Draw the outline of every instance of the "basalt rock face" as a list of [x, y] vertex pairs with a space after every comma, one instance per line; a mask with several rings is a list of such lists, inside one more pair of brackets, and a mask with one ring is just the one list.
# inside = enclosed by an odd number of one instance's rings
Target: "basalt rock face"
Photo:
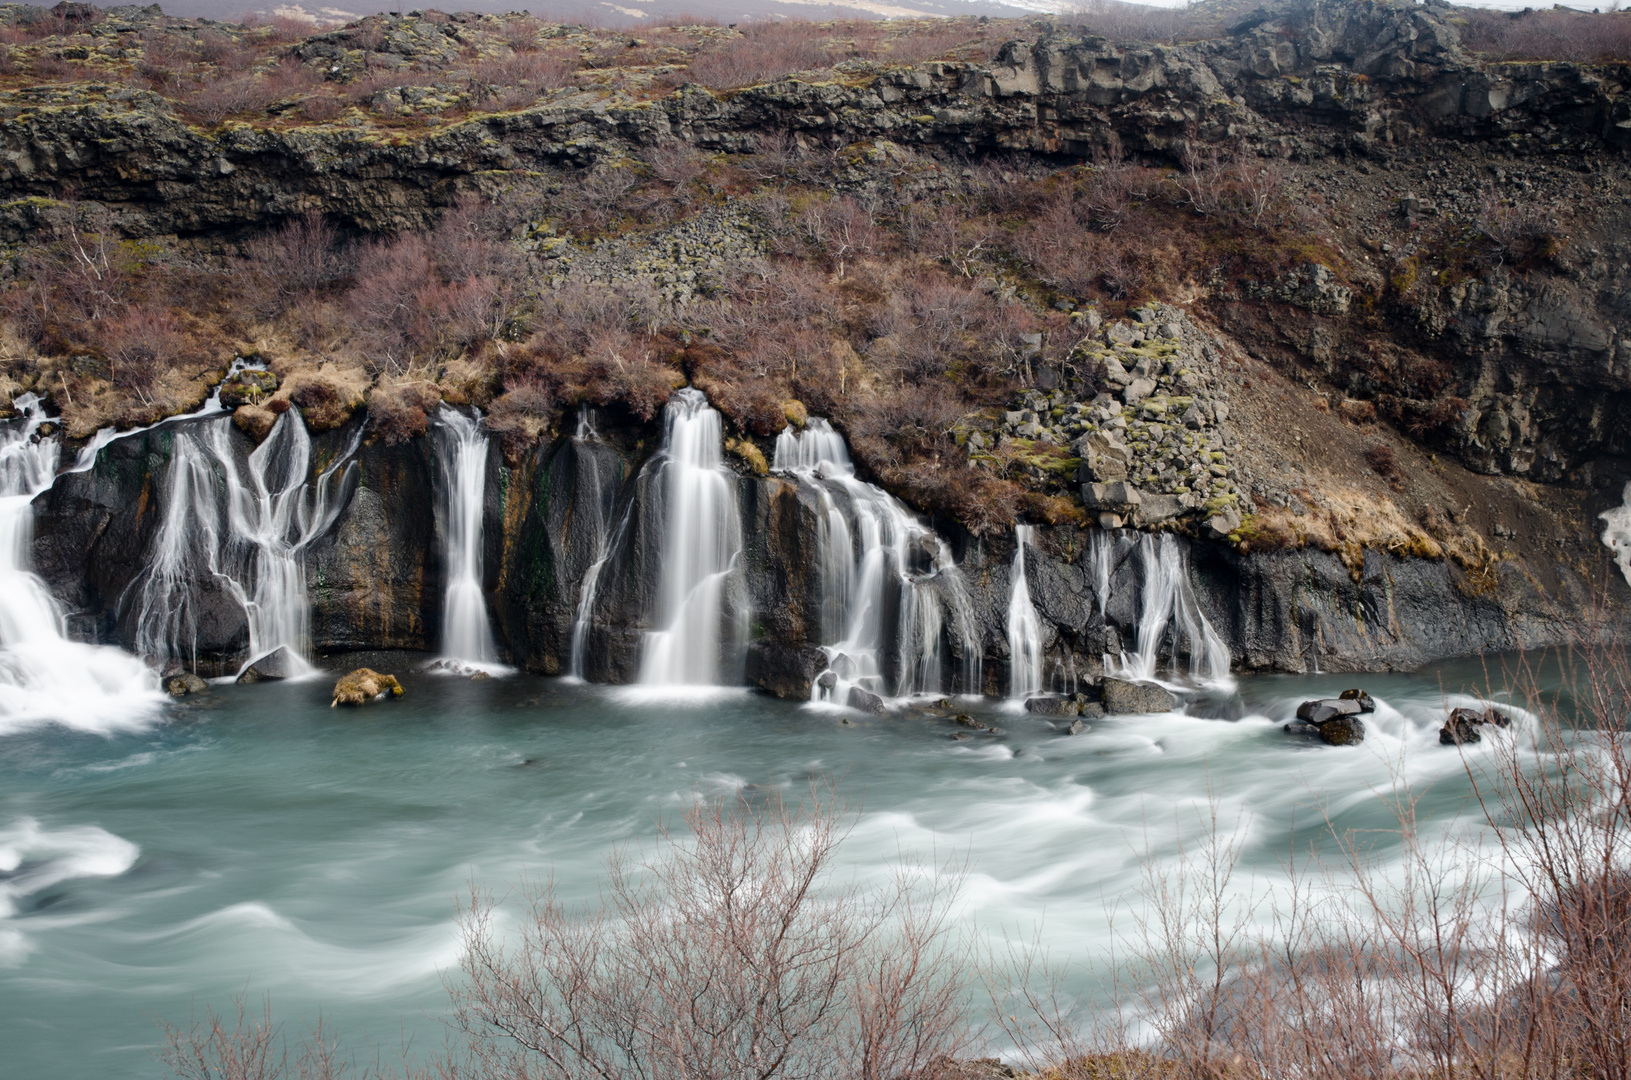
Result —
[[[1009, 44], [990, 65], [939, 62], [882, 72], [863, 84], [783, 80], [719, 97], [694, 85], [653, 102], [573, 90], [536, 107], [449, 124], [415, 139], [335, 125], [276, 130], [236, 123], [208, 132], [185, 122], [155, 93], [105, 85], [41, 86], [0, 93], [0, 196], [55, 196], [66, 186], [115, 209], [122, 228], [134, 233], [201, 233], [269, 223], [314, 209], [377, 231], [422, 226], [462, 188], [478, 187], [526, 169], [580, 166], [639, 147], [677, 139], [715, 150], [751, 151], [761, 131], [790, 131], [846, 143], [869, 138], [956, 152], [1014, 150], [1082, 156], [1108, 151], [1172, 156], [1193, 142], [1278, 148], [1306, 155], [1365, 152], [1425, 135], [1502, 141], [1509, 147], [1621, 148], [1631, 139], [1631, 110], [1623, 96], [1624, 70], [1577, 64], [1480, 64], [1462, 49], [1448, 7], [1297, 0], [1253, 11], [1217, 40], [1169, 48], [1052, 32]], [[33, 228], [37, 208], [17, 200], [3, 214], [8, 241]], [[328, 66], [322, 38], [301, 45], [309, 62]]]
[[[433, 466], [428, 439], [399, 446], [369, 445], [354, 456], [355, 469], [344, 474], [334, 495], [340, 506], [332, 528], [314, 538], [305, 553], [312, 645], [317, 652], [366, 648], [433, 649], [440, 611], [442, 576], [435, 536]], [[92, 469], [63, 475], [35, 501], [33, 563], [69, 612], [70, 631], [82, 638], [138, 649], [142, 591], [165, 513], [171, 505], [175, 440], [191, 426], [224, 424], [240, 467], [255, 445], [224, 418], [176, 421], [114, 440], [102, 448]], [[233, 670], [248, 657], [248, 626], [243, 604], [225, 583], [200, 566], [190, 574], [186, 591], [193, 637], [179, 644], [188, 662], [210, 673]], [[312, 437], [312, 459], [318, 469], [344, 455], [363, 419], [346, 428]], [[224, 489], [218, 491], [217, 521], [230, 528]]]
[[[1044, 690], [1073, 692], [1079, 682], [1105, 674], [1105, 659], [1147, 651], [1159, 672], [1191, 670], [1204, 643], [1192, 635], [1149, 632], [1147, 607], [1159, 590], [1170, 589], [1174, 607], [1204, 614], [1236, 669], [1286, 671], [1408, 669], [1438, 658], [1562, 642], [1592, 593], [1582, 579], [1566, 576], [1564, 594], [1545, 596], [1515, 567], [1472, 580], [1452, 562], [1369, 553], [1357, 577], [1333, 554], [1310, 550], [1246, 554], [1214, 542], [1061, 526], [1037, 528], [1024, 563], [1029, 594], [1040, 621]], [[587, 582], [596, 586], [583, 638], [581, 675], [594, 682], [635, 682], [661, 570], [660, 470], [651, 467], [655, 431], [635, 424], [607, 439], [558, 439], [509, 464], [490, 451], [484, 513], [485, 589], [501, 651], [509, 661], [540, 674], [566, 674]], [[309, 545], [306, 560], [313, 646], [317, 652], [374, 648], [436, 649], [444, 580], [436, 515], [440, 480], [430, 437], [395, 446], [365, 442], [356, 450], [333, 525]], [[89, 471], [64, 475], [35, 502], [34, 564], [72, 613], [71, 628], [81, 637], [135, 648], [138, 586], [160, 530], [176, 436], [187, 424], [228, 423], [214, 418], [170, 423], [110, 442]], [[788, 477], [742, 474], [735, 481], [744, 545], [736, 584], [726, 592], [727, 618], [746, 612], [746, 639], [724, 642], [723, 676], [790, 699], [805, 699], [827, 663], [820, 646], [841, 636], [826, 614], [816, 548], [821, 512], [812, 489]], [[939, 643], [941, 688], [1005, 694], [1010, 684], [1007, 627], [1014, 558], [1012, 536], [972, 537], [951, 521], [932, 522], [954, 551], [972, 642], [956, 619], [946, 618]], [[188, 594], [198, 623], [190, 657], [207, 673], [234, 669], [248, 656], [243, 606], [202, 573]], [[357, 432], [343, 429], [313, 438], [313, 464], [320, 468], [344, 453]], [[882, 598], [886, 625], [899, 616], [898, 588]], [[1154, 573], [1162, 557], [1181, 570], [1177, 580]], [[233, 429], [234, 451], [246, 457], [253, 444]], [[883, 655], [885, 672], [899, 672], [900, 656]]]

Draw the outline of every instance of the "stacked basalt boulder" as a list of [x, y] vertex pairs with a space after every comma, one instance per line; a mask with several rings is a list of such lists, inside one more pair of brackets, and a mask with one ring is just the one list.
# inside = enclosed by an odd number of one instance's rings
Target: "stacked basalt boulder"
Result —
[[1285, 724], [1284, 730], [1290, 733], [1315, 736], [1328, 745], [1339, 746], [1356, 745], [1364, 741], [1366, 730], [1361, 715], [1375, 712], [1375, 702], [1368, 693], [1360, 689], [1350, 689], [1343, 692], [1339, 697], [1304, 701], [1297, 710], [1295, 724]]
[[1512, 722], [1509, 716], [1492, 707], [1481, 711], [1463, 707], [1458, 707], [1451, 710], [1439, 733], [1439, 740], [1442, 745], [1453, 746], [1479, 743], [1482, 738], [1481, 729], [1485, 727], [1508, 728]]

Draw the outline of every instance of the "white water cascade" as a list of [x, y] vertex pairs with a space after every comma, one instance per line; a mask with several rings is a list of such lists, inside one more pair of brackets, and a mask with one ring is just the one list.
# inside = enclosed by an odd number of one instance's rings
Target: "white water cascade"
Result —
[[67, 641], [62, 613], [42, 581], [28, 570], [32, 533], [32, 499], [54, 482], [60, 450], [56, 439], [37, 437], [45, 416], [37, 396], [27, 393], [13, 403], [23, 415], [23, 423], [0, 426], [0, 736], [47, 721], [85, 730], [105, 731], [138, 726], [162, 701], [156, 674], [136, 657], [116, 649]]
[[1016, 549], [1011, 572], [1011, 587], [1007, 626], [1011, 673], [1009, 698], [1021, 701], [1038, 693], [1042, 687], [1041, 626], [1037, 613], [1030, 599], [1025, 564], [1025, 551], [1034, 533], [1033, 526], [1016, 525]]
[[155, 541], [148, 569], [139, 582], [138, 647], [144, 654], [164, 658], [190, 658], [198, 618], [192, 607], [195, 588], [212, 584], [228, 592], [246, 613], [249, 644], [245, 667], [283, 648], [287, 657], [282, 675], [310, 674], [309, 602], [306, 590], [305, 549], [333, 524], [341, 509], [338, 491], [356, 465], [352, 460], [360, 440], [360, 428], [337, 459], [311, 481], [311, 440], [297, 409], [281, 414], [268, 438], [248, 456], [242, 473], [232, 445], [229, 420], [193, 425], [177, 431], [167, 480], [164, 519]]
[[[821, 574], [823, 646], [830, 667], [813, 685], [812, 700], [846, 704], [852, 687], [885, 697], [942, 692], [942, 641], [948, 615], [965, 649], [961, 692], [979, 692], [981, 653], [965, 585], [947, 544], [886, 491], [857, 479], [842, 437], [822, 418], [811, 418], [801, 434], [787, 429], [777, 439], [772, 470], [793, 476], [815, 493], [822, 508], [816, 543]], [[885, 658], [892, 652], [898, 661], [894, 684], [886, 685]], [[889, 611], [891, 595], [899, 596], [898, 610], [891, 624]]]
[[1601, 541], [1614, 552], [1616, 560], [1628, 584], [1631, 585], [1631, 482], [1627, 482], [1622, 494], [1623, 505], [1598, 515], [1606, 523]]
[[593, 629], [593, 616], [600, 576], [610, 558], [613, 548], [610, 524], [616, 495], [614, 469], [603, 455], [585, 451], [586, 446], [600, 442], [592, 411], [586, 406], [580, 410], [575, 439], [578, 449], [576, 487], [573, 500], [574, 512], [588, 516], [594, 547], [594, 556], [583, 577], [571, 633], [568, 678], [583, 680], [589, 632]]
[[746, 627], [727, 628], [725, 603], [728, 580], [739, 571], [742, 535], [733, 474], [722, 464], [723, 436], [721, 419], [700, 391], [687, 387], [674, 394], [665, 410], [665, 431], [656, 484], [663, 530], [654, 629], [646, 634], [638, 683], [648, 686], [719, 685], [722, 647], [730, 637], [740, 638]]
[[[1118, 662], [1106, 657], [1106, 671], [1127, 679], [1152, 680], [1158, 678], [1159, 658], [1164, 645], [1172, 658], [1170, 674], [1210, 685], [1229, 680], [1229, 650], [1201, 612], [1192, 589], [1180, 543], [1169, 534], [1140, 534], [1135, 543], [1141, 571], [1135, 652], [1122, 652]], [[1095, 587], [1103, 607], [1109, 598], [1113, 535], [1095, 532], [1089, 557], [1095, 572]], [[1187, 670], [1180, 667], [1180, 657], [1188, 656]]]
[[437, 441], [437, 458], [443, 474], [441, 517], [445, 547], [446, 584], [444, 598], [441, 669], [464, 673], [480, 670], [492, 673], [509, 670], [498, 664], [498, 652], [491, 629], [482, 585], [484, 563], [482, 541], [488, 435], [482, 430], [479, 411], [473, 418], [443, 404], [437, 417], [444, 436]]

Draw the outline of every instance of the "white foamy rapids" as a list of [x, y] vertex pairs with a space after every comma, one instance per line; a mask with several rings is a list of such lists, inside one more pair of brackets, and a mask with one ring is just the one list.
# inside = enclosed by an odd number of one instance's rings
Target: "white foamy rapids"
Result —
[[19, 917], [20, 901], [66, 881], [90, 877], [117, 877], [132, 868], [139, 853], [138, 846], [95, 826], [47, 830], [34, 818], [24, 818], [0, 829], [0, 966], [20, 965], [33, 948], [28, 931], [30, 922], [45, 929], [54, 923], [49, 919], [25, 920]]
[[1025, 551], [1033, 536], [1033, 527], [1019, 524], [1016, 528], [1016, 549], [1011, 571], [1011, 591], [1007, 625], [1010, 660], [1010, 699], [1022, 701], [1040, 691], [1042, 679], [1041, 634], [1040, 620], [1030, 598], [1025, 567]]
[[310, 674], [309, 606], [304, 563], [306, 548], [332, 526], [341, 509], [341, 489], [356, 465], [353, 458], [360, 440], [360, 428], [334, 462], [311, 481], [311, 442], [297, 408], [281, 414], [268, 438], [250, 454], [242, 471], [232, 447], [229, 422], [224, 420], [190, 427], [176, 434], [165, 489], [164, 516], [144, 575], [132, 586], [138, 590], [138, 648], [156, 658], [191, 658], [196, 622], [192, 599], [197, 588], [214, 585], [226, 590], [246, 612], [250, 644], [244, 667], [284, 647], [297, 674]]
[[488, 437], [481, 425], [479, 412], [472, 418], [443, 404], [439, 414], [442, 437], [437, 440], [437, 459], [443, 474], [441, 517], [447, 582], [444, 596], [442, 668], [467, 673], [478, 670], [497, 675], [512, 671], [500, 663], [483, 590], [483, 560], [482, 537]]
[[720, 682], [722, 651], [745, 636], [745, 611], [738, 603], [735, 625], [727, 625], [726, 590], [729, 580], [738, 573], [743, 540], [733, 475], [722, 463], [723, 438], [721, 418], [698, 389], [686, 388], [676, 393], [665, 408], [665, 432], [657, 488], [663, 535], [654, 625], [662, 628], [645, 634], [639, 683], [648, 686], [675, 685], [714, 685]]
[[[823, 647], [829, 666], [812, 687], [812, 702], [846, 703], [851, 687], [887, 697], [979, 690], [981, 654], [966, 588], [948, 545], [887, 492], [857, 479], [842, 438], [822, 418], [810, 418], [802, 432], [784, 431], [776, 443], [773, 469], [795, 477], [816, 494], [821, 510], [816, 539], [821, 579]], [[944, 640], [948, 623], [963, 650], [961, 681], [956, 687], [943, 687]], [[898, 613], [891, 626], [887, 615], [892, 597], [898, 597]], [[892, 681], [885, 666], [892, 659], [895, 668]]]
[[[1202, 614], [1193, 591], [1183, 550], [1177, 540], [1169, 534], [1140, 534], [1135, 542], [1141, 574], [1135, 650], [1106, 663], [1106, 670], [1123, 678], [1151, 681], [1160, 678], [1160, 654], [1166, 650], [1172, 658], [1168, 672], [1173, 678], [1215, 686], [1229, 685], [1229, 649]], [[1103, 611], [1110, 600], [1111, 547], [1119, 541], [1108, 533], [1094, 532], [1088, 559], [1093, 569], [1095, 589]]]
[[1628, 584], [1631, 584], [1631, 482], [1627, 482], [1622, 494], [1623, 505], [1598, 515], [1605, 523], [1601, 541], [1614, 552], [1617, 563]]
[[0, 426], [0, 736], [51, 721], [96, 733], [138, 727], [154, 716], [162, 699], [156, 676], [138, 659], [120, 650], [67, 641], [62, 613], [42, 581], [29, 571], [33, 498], [50, 486], [55, 478], [60, 449], [55, 439], [37, 437], [45, 416], [37, 396], [28, 393], [13, 403], [23, 414], [22, 423]]

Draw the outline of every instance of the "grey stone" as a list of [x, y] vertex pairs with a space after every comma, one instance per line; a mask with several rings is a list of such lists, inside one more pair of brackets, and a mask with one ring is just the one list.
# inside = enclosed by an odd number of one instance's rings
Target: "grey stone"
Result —
[[1103, 682], [1105, 711], [1110, 714], [1151, 714], [1171, 711], [1177, 705], [1174, 696], [1164, 688], [1152, 683], [1106, 678]]
[[848, 693], [846, 703], [849, 707], [875, 715], [882, 715], [887, 712], [887, 708], [882, 698], [878, 695], [859, 687], [851, 687]]
[[1150, 396], [1157, 388], [1155, 381], [1146, 377], [1135, 377], [1122, 392], [1122, 400], [1130, 405], [1137, 404]]
[[1085, 733], [1090, 730], [1090, 726], [1080, 719], [1075, 719], [1071, 723], [1065, 730], [1064, 734], [1068, 736], [1075, 736]]
[[1033, 697], [1026, 700], [1024, 707], [1028, 713], [1047, 716], [1074, 716], [1078, 714], [1079, 708], [1078, 703], [1071, 699], [1049, 696], [1047, 697]]

